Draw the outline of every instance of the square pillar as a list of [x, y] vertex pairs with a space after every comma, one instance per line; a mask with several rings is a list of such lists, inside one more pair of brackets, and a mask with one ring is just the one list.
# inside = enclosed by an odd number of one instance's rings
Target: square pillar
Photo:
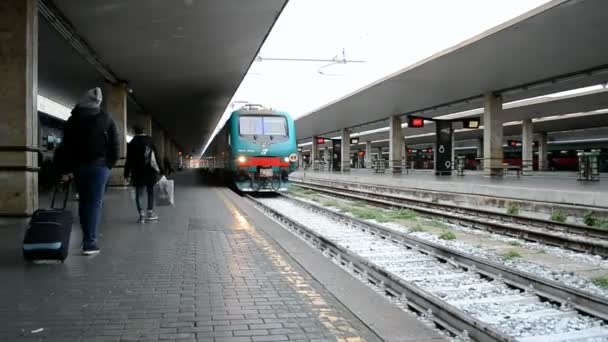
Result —
[[341, 132], [341, 171], [349, 171], [350, 169], [350, 162], [351, 158], [350, 151], [350, 131], [347, 129], [342, 129]]
[[1, 117], [0, 128], [0, 195], [0, 216], [13, 217], [22, 217], [31, 215], [38, 207], [38, 128], [37, 98], [38, 46], [38, 0], [20, 0], [18, 1], [5, 1], [0, 4], [0, 113]]
[[477, 166], [477, 170], [481, 170], [483, 167], [483, 138], [477, 138], [476, 150]]
[[152, 125], [152, 136], [155, 147], [158, 155], [156, 156], [158, 160], [156, 161], [162, 165], [162, 157], [164, 154], [164, 133], [162, 129], [158, 124], [154, 123]]
[[455, 150], [456, 145], [455, 134], [454, 130], [452, 130], [451, 135], [451, 163], [453, 171], [455, 169], [456, 153], [456, 148]]
[[389, 137], [389, 166], [393, 173], [401, 173], [402, 169], [402, 148], [403, 143], [401, 126], [402, 122], [401, 121], [400, 115], [395, 115], [390, 118]]
[[503, 174], [502, 164], [503, 160], [503, 145], [502, 106], [502, 98], [493, 94], [486, 94], [484, 97], [484, 112], [483, 116], [484, 122], [484, 174], [488, 176], [501, 177]]
[[152, 136], [152, 118], [150, 114], [143, 114], [143, 123], [142, 127], [144, 131], [145, 134], [149, 136]]
[[319, 152], [319, 145], [316, 136], [313, 136], [312, 147], [311, 146], [310, 159], [310, 165], [312, 166], [313, 170], [318, 170], [319, 168], [320, 155]]
[[545, 171], [549, 170], [548, 159], [548, 140], [546, 132], [542, 132], [538, 134], [538, 171]]
[[532, 119], [524, 119], [522, 122], [522, 171], [533, 171], [533, 126]]
[[366, 141], [365, 144], [365, 148], [364, 167], [367, 168], [371, 168], [372, 164], [372, 142], [370, 141]]
[[126, 150], [127, 144], [126, 140], [127, 128], [127, 88], [125, 83], [115, 84], [108, 84], [103, 92], [104, 98], [104, 110], [111, 116], [115, 123], [118, 130], [119, 142], [119, 151], [117, 163], [112, 170], [109, 181], [109, 186], [126, 186], [127, 183], [123, 176], [126, 157]]

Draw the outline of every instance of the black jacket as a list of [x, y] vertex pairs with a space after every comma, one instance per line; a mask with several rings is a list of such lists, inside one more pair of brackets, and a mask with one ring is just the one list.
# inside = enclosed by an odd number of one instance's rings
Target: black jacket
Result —
[[55, 157], [57, 166], [63, 173], [74, 172], [79, 166], [94, 163], [99, 163], [105, 165], [111, 169], [117, 161], [119, 152], [119, 137], [116, 125], [109, 114], [97, 108], [83, 108], [76, 106], [72, 112], [72, 116], [68, 120], [64, 129], [64, 135], [62, 143], [58, 148]]
[[[153, 185], [158, 181], [159, 174], [162, 173], [161, 164], [161, 160], [157, 153], [153, 140], [150, 136], [144, 135], [136, 135], [129, 143], [127, 147], [127, 154], [124, 172], [125, 178], [132, 178], [132, 182], [134, 186]], [[156, 161], [159, 171], [154, 170], [150, 164], [150, 160], [145, 157], [146, 149], [147, 148], [154, 152]]]

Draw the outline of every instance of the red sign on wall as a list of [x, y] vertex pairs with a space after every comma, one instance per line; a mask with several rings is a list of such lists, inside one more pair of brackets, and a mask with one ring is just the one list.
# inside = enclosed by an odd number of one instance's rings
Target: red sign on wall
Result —
[[424, 118], [420, 117], [415, 117], [411, 116], [409, 117], [408, 118], [408, 127], [413, 128], [420, 128], [424, 127]]

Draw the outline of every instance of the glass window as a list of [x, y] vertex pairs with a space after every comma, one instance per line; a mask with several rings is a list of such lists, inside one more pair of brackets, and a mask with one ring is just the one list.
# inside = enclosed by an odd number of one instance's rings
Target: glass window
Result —
[[265, 135], [282, 136], [286, 136], [286, 123], [284, 117], [263, 117], [263, 130]]
[[258, 116], [241, 116], [239, 119], [239, 131], [240, 135], [263, 135], [262, 124], [262, 117]]
[[239, 135], [258, 135], [281, 136], [287, 136], [287, 127], [285, 117], [280, 117], [258, 116], [250, 115], [248, 116], [243, 116], [239, 117]]

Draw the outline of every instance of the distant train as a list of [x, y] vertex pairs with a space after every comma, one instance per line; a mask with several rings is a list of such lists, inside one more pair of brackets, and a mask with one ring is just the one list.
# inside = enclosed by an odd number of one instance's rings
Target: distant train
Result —
[[223, 127], [213, 140], [203, 156], [202, 168], [231, 182], [240, 190], [244, 192], [273, 191], [287, 191], [289, 184], [289, 175], [297, 166], [298, 159], [294, 121], [287, 113], [273, 110], [257, 105], [247, 105], [233, 112]]
[[[608, 150], [605, 143], [595, 144], [590, 146], [581, 144], [571, 144], [549, 145], [549, 149], [547, 159], [548, 170], [555, 171], [578, 171], [578, 159], [577, 154], [578, 150], [583, 150], [588, 151], [591, 149], [597, 149], [601, 152], [598, 159], [600, 172], [608, 172]], [[504, 152], [503, 162], [511, 165], [522, 166], [521, 147], [505, 147]], [[465, 150], [459, 152], [460, 155], [465, 155], [466, 159], [465, 164], [465, 168], [476, 169], [478, 161], [474, 158], [476, 157], [474, 150]], [[538, 170], [538, 155], [535, 153], [533, 157], [533, 169]]]
[[[588, 151], [592, 149], [598, 149], [600, 152], [598, 160], [600, 172], [608, 172], [608, 142], [581, 143], [567, 143], [553, 144], [549, 145], [549, 149], [547, 159], [548, 170], [555, 171], [574, 171], [578, 170], [578, 161], [577, 152], [580, 150]], [[433, 169], [433, 156], [432, 147], [422, 149], [418, 149], [416, 152], [408, 154], [408, 163], [419, 169]], [[478, 169], [480, 165], [480, 161], [477, 157], [475, 147], [459, 148], [456, 155], [465, 156], [465, 169], [469, 169], [473, 170]], [[522, 162], [521, 147], [504, 147], [503, 162], [512, 165], [521, 166]], [[538, 156], [535, 152], [533, 159], [533, 166], [536, 171], [538, 168]]]

